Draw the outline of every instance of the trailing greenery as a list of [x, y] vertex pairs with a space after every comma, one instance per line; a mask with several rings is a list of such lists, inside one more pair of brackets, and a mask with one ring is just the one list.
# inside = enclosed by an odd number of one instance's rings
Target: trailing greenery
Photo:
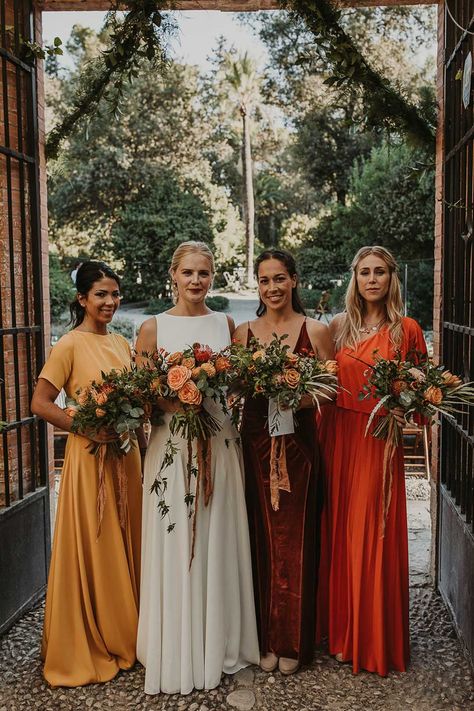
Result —
[[142, 59], [146, 58], [156, 66], [164, 66], [166, 57], [163, 46], [165, 35], [172, 28], [168, 22], [163, 23], [163, 15], [159, 10], [167, 4], [159, 0], [128, 0], [126, 5], [129, 10], [123, 21], [117, 16], [116, 8], [107, 14], [106, 27], [110, 34], [109, 48], [101, 52], [97, 58], [84, 67], [81, 76], [71, 108], [58, 125], [49, 133], [46, 144], [46, 158], [55, 158], [64, 139], [68, 137], [78, 123], [95, 111], [104, 97], [109, 102], [111, 113], [119, 116], [119, 104], [124, 91], [125, 83], [138, 76]]
[[417, 107], [410, 103], [375, 70], [370, 66], [352, 39], [340, 24], [341, 10], [327, 0], [288, 0], [283, 4], [299, 17], [303, 18], [308, 28], [314, 35], [319, 53], [323, 53], [332, 75], [325, 81], [328, 86], [346, 87], [350, 84], [358, 85], [364, 94], [364, 104], [368, 112], [368, 121], [373, 124], [381, 124], [389, 128], [397, 129], [406, 135], [417, 145], [433, 147], [435, 135], [434, 127], [420, 113]]

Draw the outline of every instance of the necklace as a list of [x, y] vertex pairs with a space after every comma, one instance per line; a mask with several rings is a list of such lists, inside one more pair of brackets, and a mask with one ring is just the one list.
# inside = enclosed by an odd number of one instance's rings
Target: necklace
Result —
[[359, 328], [359, 332], [367, 334], [373, 333], [378, 331], [381, 325], [385, 322], [385, 318], [382, 318], [379, 322], [374, 325], [367, 324], [363, 323], [362, 327]]

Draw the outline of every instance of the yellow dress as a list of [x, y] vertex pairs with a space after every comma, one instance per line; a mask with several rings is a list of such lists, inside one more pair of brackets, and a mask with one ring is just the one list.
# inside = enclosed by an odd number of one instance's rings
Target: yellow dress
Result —
[[[120, 669], [130, 669], [136, 660], [136, 653], [140, 568], [141, 502], [142, 493], [139, 451], [135, 448], [124, 458], [128, 482], [128, 517], [124, 531], [120, 526], [117, 503], [117, 481], [110, 464], [106, 463], [106, 501], [100, 536], [97, 540], [97, 519], [96, 508], [98, 481], [97, 458], [86, 450], [91, 441], [78, 435], [70, 434], [67, 441], [57, 513], [47, 594], [42, 649], [45, 679], [53, 686], [76, 686], [111, 680]], [[74, 396], [77, 390], [111, 369], [130, 365], [130, 349], [126, 340], [118, 334], [101, 335], [74, 330], [59, 339], [39, 376], [49, 381], [60, 391], [63, 386], [68, 396]]]

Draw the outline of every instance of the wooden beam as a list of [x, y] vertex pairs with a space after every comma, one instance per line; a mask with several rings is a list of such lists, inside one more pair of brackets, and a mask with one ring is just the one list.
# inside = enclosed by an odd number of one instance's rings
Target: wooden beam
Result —
[[[225, 12], [269, 10], [281, 9], [281, 5], [275, 0], [178, 0], [172, 4], [174, 9], [183, 11], [194, 10], [217, 10]], [[45, 11], [64, 11], [73, 10], [78, 11], [82, 10], [87, 11], [97, 10], [106, 11], [110, 9], [111, 5], [110, 0], [38, 0], [37, 7]], [[340, 5], [346, 7], [369, 7], [403, 5], [415, 5], [438, 4], [437, 0], [391, 0], [340, 0]]]

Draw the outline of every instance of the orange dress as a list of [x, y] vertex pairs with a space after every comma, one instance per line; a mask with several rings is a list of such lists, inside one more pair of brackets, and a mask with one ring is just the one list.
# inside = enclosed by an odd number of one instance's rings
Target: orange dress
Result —
[[[405, 671], [409, 660], [409, 632], [408, 545], [403, 450], [401, 444], [393, 460], [392, 494], [383, 537], [381, 531], [383, 504], [383, 461], [385, 442], [365, 433], [370, 412], [376, 403], [374, 399], [359, 400], [358, 396], [366, 379], [366, 363], [374, 363], [373, 353], [376, 348], [380, 357], [393, 358], [394, 352], [389, 339], [389, 332], [387, 327], [360, 343], [355, 351], [346, 348], [337, 353], [341, 389], [335, 407], [325, 409], [320, 425], [320, 438], [326, 472], [327, 499], [323, 519], [323, 540], [318, 607], [319, 632], [328, 634], [330, 654], [341, 653], [344, 660], [351, 661], [354, 674], [363, 669], [385, 676], [390, 669]], [[427, 352], [420, 326], [411, 318], [403, 318], [402, 358], [412, 350]]]
[[[106, 500], [100, 535], [97, 540], [97, 459], [87, 450], [90, 440], [70, 433], [67, 442], [58, 505], [47, 594], [42, 649], [45, 679], [53, 686], [78, 686], [90, 683], [109, 681], [121, 669], [128, 669], [134, 665], [138, 617], [138, 589], [140, 573], [141, 501], [141, 470], [138, 449], [133, 449], [125, 458], [128, 487], [128, 517], [124, 531], [120, 526], [116, 496], [117, 481], [110, 463], [106, 464]], [[39, 377], [46, 379], [60, 391], [63, 386], [68, 396], [74, 396], [77, 390], [100, 376], [101, 370], [120, 369], [130, 364], [130, 349], [126, 340], [118, 334], [101, 335], [74, 330], [61, 338], [55, 346]]]

